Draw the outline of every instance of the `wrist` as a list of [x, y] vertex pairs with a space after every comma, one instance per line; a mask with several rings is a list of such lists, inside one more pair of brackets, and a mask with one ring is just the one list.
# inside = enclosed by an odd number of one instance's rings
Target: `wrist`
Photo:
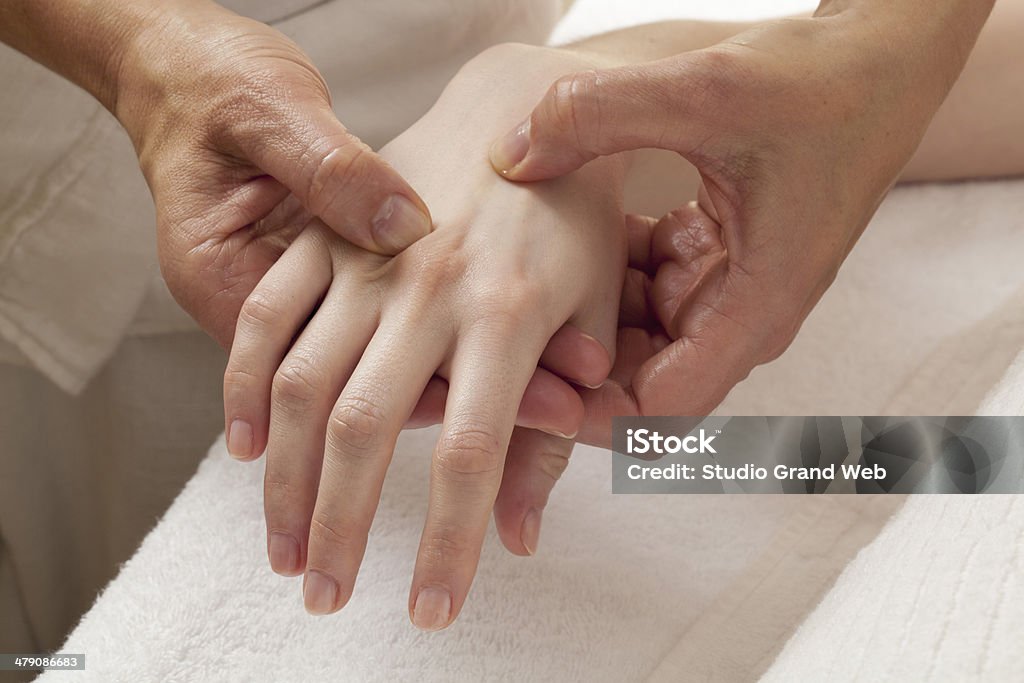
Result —
[[[574, 47], [545, 47], [508, 43], [490, 48], [468, 62], [446, 88], [435, 108], [447, 112], [451, 117], [459, 107], [473, 112], [474, 124], [468, 134], [486, 152], [496, 139], [523, 123], [544, 96], [559, 80], [566, 76], [616, 66], [607, 57]], [[631, 155], [617, 154], [595, 160], [591, 165], [606, 167], [619, 179], [629, 164]], [[500, 98], [494, 96], [496, 84], [500, 90]]]
[[[199, 31], [201, 27], [216, 26], [221, 15], [235, 16], [212, 2], [183, 0], [179, 2], [156, 2], [149, 5], [132, 30], [127, 32], [119, 47], [109, 80], [113, 87], [112, 97], [105, 104], [125, 128], [138, 148], [146, 129], [152, 127], [154, 117], [163, 110], [168, 100], [180, 94], [188, 99], [188, 94], [183, 92], [179, 83], [204, 79], [202, 74], [196, 74], [196, 64], [189, 63], [189, 56], [200, 42]], [[183, 105], [194, 106], [196, 102], [182, 102]], [[148, 3], [139, 3], [139, 8]]]
[[906, 71], [920, 86], [932, 86], [944, 96], [958, 76], [994, 4], [994, 0], [906, 0], [898, 3], [887, 0], [822, 0], [814, 16], [816, 20], [829, 20], [849, 35], [856, 35], [863, 43], [863, 48], [889, 62], [890, 67]]

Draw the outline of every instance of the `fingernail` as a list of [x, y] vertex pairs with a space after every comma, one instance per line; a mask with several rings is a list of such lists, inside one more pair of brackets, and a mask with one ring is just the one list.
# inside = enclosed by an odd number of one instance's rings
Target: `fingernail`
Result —
[[304, 588], [304, 602], [306, 611], [314, 615], [325, 615], [334, 611], [338, 593], [338, 585], [332, 578], [321, 572], [313, 570], [306, 573]]
[[431, 232], [431, 222], [429, 217], [406, 197], [397, 193], [387, 198], [381, 206], [372, 222], [373, 237], [377, 244], [391, 251], [400, 251]]
[[493, 167], [503, 174], [506, 174], [522, 161], [526, 157], [530, 144], [530, 119], [526, 119], [513, 131], [507, 134], [495, 142], [490, 149], [490, 159]]
[[532, 508], [525, 517], [522, 524], [521, 533], [521, 541], [531, 556], [535, 554], [539, 539], [542, 516], [542, 509]]
[[565, 439], [574, 439], [578, 433], [578, 431], [571, 434], [567, 434], [553, 429], [543, 428], [537, 427], [538, 431], [557, 437]]
[[227, 446], [229, 454], [236, 459], [247, 459], [252, 456], [253, 438], [253, 430], [250, 424], [242, 420], [236, 419], [231, 424], [228, 432], [227, 441]]
[[299, 559], [300, 549], [297, 540], [289, 534], [282, 532], [271, 532], [269, 540], [268, 554], [272, 570], [276, 573], [291, 576], [299, 571]]
[[412, 621], [417, 628], [427, 631], [435, 631], [445, 627], [449, 621], [451, 609], [451, 598], [449, 593], [442, 589], [434, 587], [428, 587], [421, 590], [418, 595], [414, 607]]

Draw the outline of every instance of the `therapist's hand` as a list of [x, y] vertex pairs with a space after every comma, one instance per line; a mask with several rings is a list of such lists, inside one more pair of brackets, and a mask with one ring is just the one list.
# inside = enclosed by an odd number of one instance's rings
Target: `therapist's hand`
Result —
[[[641, 65], [581, 72], [557, 80], [524, 123], [493, 146], [491, 163], [509, 180], [530, 181], [558, 177], [598, 156], [645, 147], [672, 149], [694, 164], [702, 176], [698, 207], [685, 207], [661, 221], [659, 254], [636, 254], [624, 297], [626, 319], [621, 322], [617, 380], [587, 395], [588, 427], [580, 439], [608, 444], [611, 415], [707, 414], [757, 365], [777, 357], [790, 344], [802, 322], [828, 286], [912, 152], [963, 63], [969, 44], [957, 45], [951, 58], [947, 45], [930, 53], [907, 33], [878, 22], [838, 17], [774, 21], [716, 46]], [[633, 225], [650, 233], [653, 221]]]
[[369, 251], [393, 255], [430, 231], [431, 222], [425, 204], [393, 168], [348, 131], [334, 115], [326, 83], [307, 56], [291, 40], [265, 24], [236, 15], [211, 2], [171, 3], [147, 16], [121, 57], [116, 102], [107, 102], [131, 135], [157, 207], [161, 270], [176, 300], [223, 345], [230, 345], [240, 305], [312, 213], [345, 239]]

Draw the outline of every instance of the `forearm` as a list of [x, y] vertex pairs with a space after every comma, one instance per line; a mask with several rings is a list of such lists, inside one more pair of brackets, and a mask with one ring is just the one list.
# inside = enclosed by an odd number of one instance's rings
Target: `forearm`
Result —
[[[19, 51], [86, 90], [108, 109], [116, 114], [126, 70], [135, 67], [139, 52], [148, 35], [160, 41], [162, 28], [171, 28], [176, 24], [209, 23], [219, 16], [231, 13], [210, 0], [47, 0], [6, 0], [0, 4], [0, 41]], [[166, 44], [161, 49], [170, 49]]]

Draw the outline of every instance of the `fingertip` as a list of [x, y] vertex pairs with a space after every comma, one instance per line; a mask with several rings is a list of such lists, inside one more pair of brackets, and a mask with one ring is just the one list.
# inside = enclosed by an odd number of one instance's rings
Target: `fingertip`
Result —
[[380, 206], [371, 222], [371, 235], [374, 242], [383, 253], [394, 254], [403, 250], [431, 232], [432, 228], [432, 220], [426, 206], [419, 202], [415, 202], [403, 194], [395, 193], [386, 198]]
[[612, 367], [612, 361], [611, 356], [606, 347], [596, 338], [588, 334], [580, 332], [576, 351], [577, 359], [576, 375], [572, 380], [577, 384], [589, 389], [599, 388], [607, 379]]
[[541, 357], [541, 364], [552, 372], [574, 384], [588, 388], [598, 388], [607, 378], [612, 366], [612, 360], [606, 346], [593, 336], [584, 332], [574, 324], [566, 324], [555, 333], [549, 341]]
[[235, 418], [229, 425], [226, 434], [226, 443], [228, 452], [235, 460], [246, 461], [253, 459], [254, 443], [254, 436], [253, 429], [250, 423], [244, 420]]
[[450, 591], [442, 587], [436, 586], [428, 586], [420, 589], [416, 596], [410, 615], [412, 623], [420, 630], [429, 632], [441, 630], [450, 625], [452, 616], [452, 599]]
[[567, 383], [546, 370], [537, 369], [527, 386], [520, 404], [517, 421], [518, 426], [535, 429], [554, 436], [567, 439], [575, 438], [585, 418], [583, 402], [578, 393]]
[[527, 513], [522, 522], [520, 535], [521, 543], [531, 557], [536, 553], [540, 533], [543, 509], [531, 508]]
[[512, 179], [516, 179], [521, 166], [529, 151], [530, 145], [530, 131], [531, 123], [529, 117], [511, 131], [494, 142], [489, 151], [490, 162], [496, 171], [503, 176]]
[[338, 581], [327, 573], [316, 570], [307, 570], [304, 576], [303, 587], [303, 600], [305, 609], [310, 615], [319, 616], [329, 615], [342, 609], [350, 597], [350, 593], [342, 593]]

